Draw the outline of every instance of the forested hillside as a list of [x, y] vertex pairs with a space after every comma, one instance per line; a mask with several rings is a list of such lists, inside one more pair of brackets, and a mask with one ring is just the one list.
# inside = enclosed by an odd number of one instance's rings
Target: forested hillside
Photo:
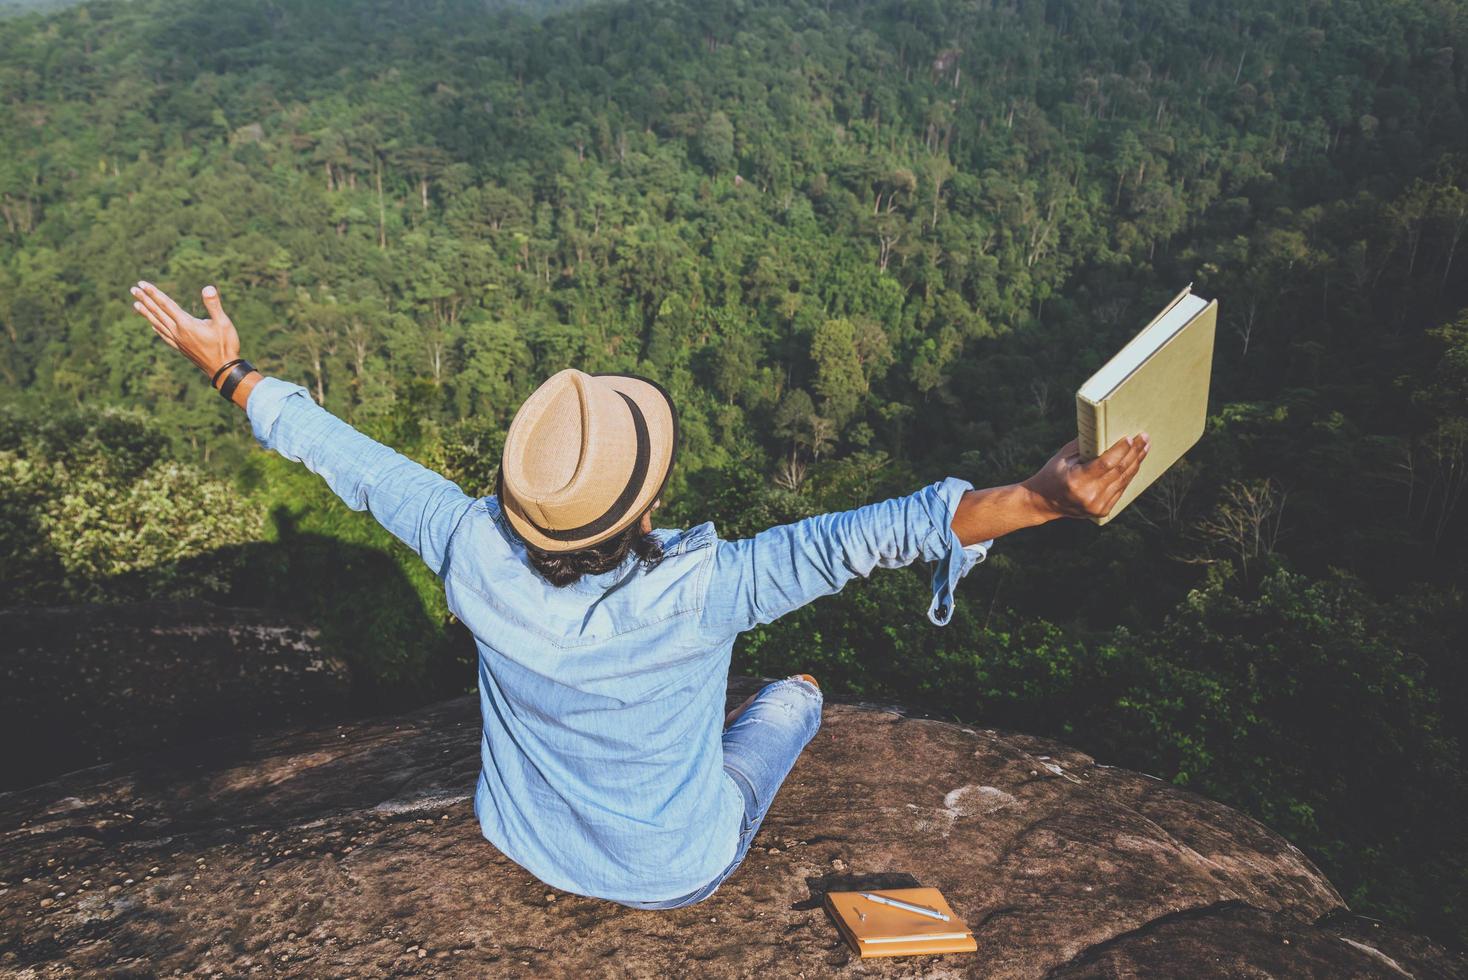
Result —
[[133, 0], [0, 20], [0, 576], [8, 605], [189, 594], [310, 615], [369, 683], [374, 703], [461, 689], [474, 678], [431, 574], [291, 465], [253, 449], [244, 421], [130, 311], [127, 285], [144, 277], [183, 297], [216, 283], [256, 365], [307, 385], [326, 407], [483, 494], [489, 491], [505, 424], [538, 381], [566, 365], [656, 377], [679, 401], [683, 449], [661, 518], [682, 525], [713, 519], [725, 536], [910, 490], [948, 474], [985, 484], [1020, 479], [1074, 434], [1074, 388], [1185, 283], [1222, 304], [1209, 431], [1184, 463], [1107, 528], [1072, 522], [1004, 539], [964, 583], [951, 625], [931, 628], [921, 572], [886, 572], [745, 637], [735, 654], [742, 673], [812, 670], [831, 690], [897, 697], [955, 718], [1050, 735], [1246, 808], [1308, 850], [1358, 909], [1468, 942], [1468, 843], [1463, 838], [1468, 692], [1464, 491], [1468, 479], [1468, 11], [1460, 0], [1028, 2], [626, 2], [583, 7], [377, 0]]
[[29, 13], [53, 11], [72, 4], [75, 0], [0, 0], [0, 17], [10, 16]]

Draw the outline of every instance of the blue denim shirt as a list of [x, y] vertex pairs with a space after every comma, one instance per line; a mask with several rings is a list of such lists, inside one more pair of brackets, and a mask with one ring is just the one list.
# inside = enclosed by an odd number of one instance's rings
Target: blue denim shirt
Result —
[[536, 877], [567, 892], [626, 901], [659, 901], [686, 894], [713, 878], [732, 860], [740, 829], [743, 798], [722, 766], [722, 726], [732, 646], [737, 633], [774, 619], [881, 567], [900, 567], [920, 558], [934, 563], [929, 620], [941, 626], [951, 617], [955, 584], [986, 554], [991, 541], [964, 548], [949, 524], [967, 482], [949, 477], [914, 494], [769, 529], [744, 540], [722, 541], [710, 522], [685, 530], [656, 530], [666, 557], [649, 570], [630, 557], [621, 568], [557, 588], [533, 571], [493, 496], [474, 500], [448, 480], [361, 434], [322, 408], [299, 386], [267, 377], [252, 392], [247, 411], [258, 442], [318, 473], [352, 510], [366, 510], [417, 553], [443, 581], [449, 607], [476, 637], [482, 719], [481, 768], [473, 803], [485, 837]]

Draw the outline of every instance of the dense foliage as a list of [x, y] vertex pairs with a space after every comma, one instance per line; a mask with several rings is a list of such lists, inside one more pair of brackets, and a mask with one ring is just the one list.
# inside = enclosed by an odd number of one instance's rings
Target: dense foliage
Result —
[[196, 590], [313, 615], [384, 695], [468, 681], [467, 653], [429, 574], [301, 471], [252, 450], [242, 422], [128, 310], [126, 284], [145, 276], [182, 295], [216, 282], [256, 364], [306, 384], [328, 408], [486, 493], [507, 420], [542, 377], [567, 365], [656, 376], [679, 400], [685, 442], [664, 514], [671, 523], [714, 520], [726, 536], [911, 489], [949, 473], [987, 484], [1022, 477], [1075, 432], [1069, 392], [1178, 288], [1190, 281], [1222, 308], [1209, 431], [1187, 461], [1106, 529], [1073, 522], [1006, 539], [968, 580], [949, 628], [929, 628], [921, 573], [885, 573], [744, 638], [735, 665], [745, 671], [813, 670], [832, 691], [896, 697], [962, 719], [1047, 733], [1250, 809], [1316, 856], [1356, 906], [1468, 941], [1468, 844], [1455, 829], [1465, 804], [1465, 487], [1468, 477], [1468, 13], [1457, 0], [1219, 1], [620, 2], [535, 18], [466, 1], [138, 0], [0, 20], [0, 375], [13, 406], [0, 442], [6, 590], [20, 602]]

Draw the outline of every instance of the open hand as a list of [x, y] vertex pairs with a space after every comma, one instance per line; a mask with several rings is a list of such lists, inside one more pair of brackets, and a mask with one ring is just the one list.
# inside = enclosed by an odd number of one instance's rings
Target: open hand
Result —
[[1146, 432], [1119, 440], [1104, 453], [1093, 460], [1080, 460], [1077, 440], [1073, 440], [1059, 450], [1038, 472], [1023, 483], [1024, 487], [1042, 500], [1055, 516], [1080, 517], [1103, 517], [1109, 514], [1136, 474], [1150, 447], [1150, 440]]
[[148, 320], [157, 334], [170, 346], [177, 350], [212, 378], [222, 365], [239, 357], [240, 341], [235, 327], [223, 310], [217, 289], [209, 285], [202, 290], [203, 303], [209, 315], [209, 319], [199, 319], [186, 312], [168, 295], [151, 283], [140, 281], [129, 290], [134, 298], [133, 308]]

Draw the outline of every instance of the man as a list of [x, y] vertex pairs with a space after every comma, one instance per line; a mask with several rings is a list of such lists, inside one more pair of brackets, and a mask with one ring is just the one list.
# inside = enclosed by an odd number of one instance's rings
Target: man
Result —
[[745, 540], [721, 541], [710, 522], [685, 530], [653, 530], [650, 520], [677, 454], [677, 415], [664, 389], [647, 379], [564, 370], [551, 377], [520, 407], [508, 430], [496, 494], [473, 500], [455, 484], [366, 437], [315, 404], [301, 386], [262, 376], [239, 357], [239, 338], [212, 285], [202, 291], [208, 319], [194, 318], [154, 285], [139, 282], [133, 304], [165, 342], [197, 365], [228, 400], [245, 410], [259, 442], [321, 475], [351, 509], [366, 510], [420, 555], [443, 581], [449, 607], [476, 637], [482, 718], [481, 765], [474, 805], [485, 837], [541, 880], [558, 888], [639, 908], [674, 908], [704, 900], [739, 866], [779, 786], [819, 727], [822, 695], [814, 678], [804, 674], [771, 683], [726, 718], [721, 717], [733, 641], [739, 633], [843, 587], [852, 578], [922, 558], [935, 564], [929, 619], [939, 626], [950, 620], [955, 585], [1003, 534], [1065, 516], [1106, 515], [1148, 452], [1146, 435], [1120, 441], [1098, 460], [1081, 462], [1072, 442], [1024, 483], [981, 490], [951, 477], [907, 496], [772, 528]]

